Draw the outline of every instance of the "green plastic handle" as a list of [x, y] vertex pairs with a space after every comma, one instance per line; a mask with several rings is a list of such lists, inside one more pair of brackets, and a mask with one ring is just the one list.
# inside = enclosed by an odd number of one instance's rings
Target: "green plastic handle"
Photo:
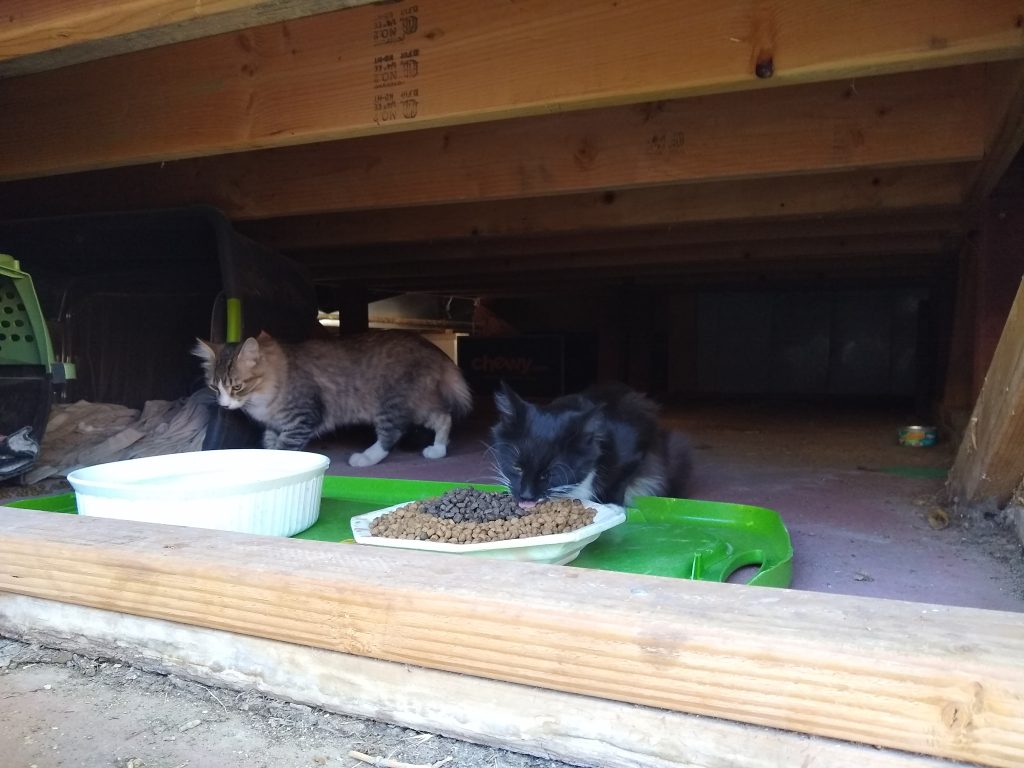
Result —
[[227, 298], [226, 305], [226, 341], [230, 343], [236, 343], [241, 341], [242, 325], [242, 310], [241, 299], [237, 298]]

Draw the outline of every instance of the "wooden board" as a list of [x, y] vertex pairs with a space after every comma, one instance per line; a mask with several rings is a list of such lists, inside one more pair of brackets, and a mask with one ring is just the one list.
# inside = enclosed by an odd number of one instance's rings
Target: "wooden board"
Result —
[[1006, 63], [951, 68], [938, 77], [931, 71], [712, 96], [376, 136], [11, 183], [0, 187], [0, 206], [8, 216], [168, 207], [199, 202], [215, 205], [231, 218], [243, 219], [350, 210], [544, 196], [598, 190], [893, 166], [981, 161], [997, 115], [989, 115], [985, 98], [989, 69], [1001, 73], [1004, 90], [1016, 84]]
[[[994, 131], [986, 142], [987, 148], [984, 160], [978, 165], [967, 200], [975, 212], [982, 206], [1004, 176], [1024, 144], [1024, 62], [1012, 62], [1009, 69], [1001, 72], [991, 69], [986, 74], [987, 109], [992, 117], [990, 121]], [[1008, 91], [1005, 87], [1008, 83], [1012, 86]]]
[[358, 280], [376, 277], [382, 279], [426, 275], [432, 278], [464, 275], [469, 271], [509, 277], [575, 270], [587, 271], [619, 266], [642, 270], [700, 265], [758, 265], [766, 263], [798, 261], [805, 258], [842, 261], [883, 255], [894, 260], [910, 255], [942, 255], [946, 238], [934, 235], [887, 235], [876, 236], [798, 239], [667, 246], [623, 246], [618, 248], [582, 249], [538, 253], [523, 249], [498, 255], [470, 244], [460, 247], [427, 244], [394, 250], [389, 246], [294, 254], [293, 258], [310, 268], [322, 279]]
[[[963, 202], [971, 164], [850, 172], [658, 187], [526, 199], [360, 211], [277, 221], [270, 228], [254, 224], [245, 228], [249, 234], [267, 233], [279, 247], [293, 247], [287, 232], [295, 232], [300, 245], [315, 240], [327, 247], [334, 245], [480, 237], [555, 234], [616, 229], [716, 223], [732, 223], [819, 216], [830, 214], [856, 216], [913, 213], [932, 206], [947, 210]], [[961, 226], [958, 217], [950, 216], [951, 227]], [[719, 239], [728, 239], [728, 229]]]
[[574, 109], [896, 72], [1024, 56], [1019, 19], [1024, 15], [1023, 0], [872, 0], [855, 4], [833, 0], [803, 0], [752, 7], [747, 0], [587, 0], [566, 4], [538, 0], [496, 4], [474, 0], [402, 0], [386, 7], [371, 5], [186, 42], [0, 81], [0, 103], [19, 119], [0, 121], [0, 178], [19, 178], [167, 160]]
[[1024, 616], [1017, 614], [465, 558], [132, 523], [4, 508], [0, 512], [0, 590], [179, 622], [497, 680], [802, 732], [995, 766], [1018, 766], [1024, 759]]
[[937, 207], [924, 210], [901, 210], [895, 213], [880, 212], [829, 217], [781, 217], [751, 221], [732, 221], [725, 225], [718, 222], [677, 224], [647, 227], [604, 228], [594, 232], [546, 233], [500, 236], [463, 233], [467, 236], [422, 242], [403, 240], [402, 235], [408, 233], [402, 229], [356, 233], [349, 227], [334, 228], [334, 215], [316, 215], [236, 222], [234, 227], [244, 234], [270, 246], [293, 253], [326, 250], [336, 253], [365, 252], [370, 257], [391, 253], [415, 252], [423, 245], [434, 245], [443, 249], [496, 256], [530, 253], [536, 254], [635, 247], [673, 246], [742, 241], [788, 240], [817, 238], [870, 237], [885, 235], [945, 235], [959, 239], [966, 230], [954, 207]]
[[233, 690], [252, 691], [343, 714], [359, 716], [521, 752], [605, 768], [771, 768], [802, 763], [839, 768], [952, 768], [948, 761], [782, 731], [411, 666], [186, 625], [0, 592], [0, 635], [87, 655], [118, 659], [151, 670]]
[[[934, 256], [903, 256], [898, 258], [873, 256], [848, 259], [807, 257], [789, 260], [745, 262], [712, 262], [644, 265], [632, 266], [625, 262], [597, 268], [571, 268], [543, 271], [524, 270], [521, 274], [491, 273], [486, 264], [459, 274], [450, 273], [435, 275], [425, 267], [417, 274], [391, 275], [386, 267], [371, 278], [363, 278], [363, 285], [384, 296], [407, 292], [424, 292], [468, 297], [550, 295], [555, 302], [570, 284], [573, 290], [595, 296], [612, 290], [608, 300], [615, 303], [627, 285], [657, 290], [686, 290], [700, 287], [763, 288], [766, 280], [793, 286], [804, 284], [815, 290], [838, 283], [865, 285], [877, 285], [883, 282], [913, 281], [918, 284], [928, 279], [943, 262]], [[340, 281], [348, 279], [326, 269], [324, 280], [332, 279]]]

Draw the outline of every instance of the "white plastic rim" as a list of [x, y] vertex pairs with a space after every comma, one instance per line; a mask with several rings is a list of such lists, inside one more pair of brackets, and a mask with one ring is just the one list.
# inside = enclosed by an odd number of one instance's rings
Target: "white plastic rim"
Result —
[[291, 536], [312, 525], [318, 517], [323, 477], [330, 462], [326, 456], [308, 452], [247, 449], [179, 453], [102, 464], [76, 470], [67, 476], [75, 490], [78, 514], [269, 535]]
[[595, 519], [591, 524], [569, 532], [516, 539], [467, 544], [459, 544], [379, 537], [371, 535], [370, 526], [374, 519], [410, 503], [403, 503], [353, 517], [351, 521], [353, 537], [357, 543], [378, 546], [426, 551], [471, 555], [556, 564], [565, 564], [576, 558], [586, 545], [597, 539], [601, 533], [625, 521], [627, 514], [622, 506], [584, 502], [587, 507], [596, 510]]

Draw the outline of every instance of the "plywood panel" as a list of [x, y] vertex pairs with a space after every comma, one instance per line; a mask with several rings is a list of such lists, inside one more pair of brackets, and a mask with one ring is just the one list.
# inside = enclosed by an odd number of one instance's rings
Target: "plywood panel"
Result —
[[17, 178], [304, 143], [529, 114], [884, 73], [1024, 56], [1019, 20], [1024, 13], [1022, 0], [874, 0], [856, 3], [801, 0], [752, 6], [747, 0], [589, 0], [568, 4], [534, 0], [497, 4], [472, 0], [403, 0], [385, 7], [373, 5], [178, 44], [0, 82], [0, 103], [18, 119], [0, 121], [0, 178]]

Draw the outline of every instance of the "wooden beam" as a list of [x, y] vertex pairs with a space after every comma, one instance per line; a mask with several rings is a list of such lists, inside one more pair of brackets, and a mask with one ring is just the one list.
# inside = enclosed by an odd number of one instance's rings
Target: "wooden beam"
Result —
[[[749, 240], [737, 242], [674, 242], [660, 233], [618, 233], [605, 248], [594, 247], [600, 236], [528, 239], [524, 242], [501, 238], [493, 243], [486, 239], [454, 242], [371, 246], [288, 254], [305, 267], [319, 284], [359, 281], [386, 290], [434, 292], [475, 295], [514, 290], [546, 292], [569, 281], [578, 286], [584, 280], [589, 285], [658, 276], [663, 280], [692, 283], [728, 275], [735, 279], [750, 279], [787, 273], [862, 276], [869, 273], [894, 278], [904, 275], [926, 276], [955, 252], [946, 236], [934, 233]], [[630, 235], [649, 235], [630, 242]]]
[[961, 441], [948, 481], [948, 493], [955, 504], [965, 509], [982, 502], [993, 501], [1000, 507], [1007, 503], [1024, 478], [1024, 412], [1024, 282], [1020, 282], [1018, 290], [980, 393]]
[[[615, 290], [627, 285], [647, 285], [651, 287], [754, 284], [762, 286], [767, 281], [789, 284], [800, 281], [819, 284], [823, 281], [887, 281], [908, 280], [919, 283], [927, 279], [942, 262], [942, 258], [915, 256], [898, 259], [860, 258], [852, 261], [823, 258], [809, 258], [770, 262], [758, 262], [642, 265], [632, 266], [621, 264], [613, 266], [542, 271], [525, 270], [517, 274], [491, 273], [486, 268], [436, 275], [423, 268], [419, 274], [390, 275], [386, 270], [364, 281], [372, 288], [385, 293], [418, 292], [471, 297], [500, 294], [524, 295], [564, 293], [566, 285], [592, 292], [598, 288]], [[321, 275], [317, 279], [330, 283], [347, 279], [343, 271]]]
[[[981, 160], [996, 117], [986, 109], [986, 68], [977, 65], [947, 69], [940, 78], [930, 71], [775, 89], [695, 98], [402, 133], [15, 182], [0, 187], [0, 207], [8, 217], [167, 207], [195, 203], [209, 203], [236, 220], [323, 212], [553, 195], [607, 189], [854, 169]], [[994, 68], [1009, 75], [1007, 62]]]
[[0, 514], [0, 590], [509, 682], [721, 718], [1007, 768], [1024, 762], [1024, 614], [1009, 613], [603, 572], [560, 567], [266, 537], [2, 508]]
[[559, 252], [535, 252], [523, 249], [501, 254], [492, 253], [471, 243], [457, 246], [427, 244], [396, 249], [390, 246], [334, 251], [289, 254], [320, 278], [343, 277], [351, 279], [420, 276], [426, 271], [432, 277], [459, 275], [471, 271], [513, 276], [527, 273], [624, 267], [631, 269], [662, 266], [671, 268], [692, 265], [745, 264], [750, 265], [807, 258], [846, 260], [875, 256], [896, 260], [909, 255], [941, 255], [946, 244], [944, 236], [929, 235], [900, 235], [733, 242], [679, 246], [627, 246], [591, 250], [575, 249]]
[[[252, 239], [300, 257], [303, 251], [332, 250], [358, 253], [366, 248], [368, 258], [386, 250], [399, 253], [433, 245], [469, 253], [499, 256], [521, 253], [562, 253], [577, 250], [593, 251], [631, 247], [667, 247], [739, 241], [834, 237], [838, 238], [889, 235], [945, 235], [957, 243], [965, 232], [956, 207], [936, 207], [922, 210], [902, 210], [897, 213], [858, 214], [803, 217], [781, 217], [764, 220], [676, 224], [649, 227], [605, 228], [598, 231], [504, 236], [473, 236], [442, 240], [402, 240], [402, 230], [362, 234], [353, 241], [342, 239], [349, 230], [334, 230], [335, 216], [319, 215], [236, 222], [235, 228]], [[380, 240], [369, 240], [376, 234]]]
[[[0, 635], [93, 657], [111, 658], [215, 687], [259, 693], [351, 716], [363, 717], [515, 751], [605, 768], [691, 768], [725, 764], [733, 768], [762, 768], [803, 763], [838, 768], [951, 768], [952, 764], [944, 760], [669, 711], [466, 676], [164, 621], [0, 592]], [[609, 723], [629, 723], [608, 739]]]
[[[986, 93], [986, 108], [992, 116], [989, 122], [993, 130], [986, 141], [985, 155], [975, 172], [968, 196], [970, 207], [967, 216], [974, 216], [992, 192], [1024, 145], [1024, 62], [1012, 62], [1008, 70], [1005, 65], [986, 71], [985, 89]], [[1006, 89], [1008, 82], [1012, 87]]]
[[[971, 164], [958, 164], [787, 177], [609, 191], [554, 197], [349, 212], [320, 217], [299, 217], [292, 222], [274, 224], [279, 236], [269, 238], [280, 245], [295, 242], [280, 234], [284, 226], [294, 232], [306, 228], [309, 233], [296, 239], [334, 244], [350, 244], [570, 233], [644, 227], [659, 227], [728, 222], [732, 223], [827, 216], [876, 216], [906, 210], [913, 213], [932, 206], [947, 210], [962, 203]], [[244, 230], [257, 238], [268, 232], [254, 222]], [[957, 228], [961, 222], [950, 216], [950, 225]]]
[[0, 178], [21, 178], [331, 140], [387, 132], [789, 84], [858, 77], [1024, 56], [1024, 42], [1017, 21], [1024, 13], [1023, 0], [873, 0], [852, 6], [841, 1], [799, 0], [753, 10], [747, 0], [587, 0], [566, 5], [534, 0], [496, 5], [478, 0], [404, 0], [384, 7], [372, 5], [180, 43], [0, 82], [0, 100], [18, 119], [0, 121]]
[[374, 0], [265, 0], [91, 0], [64, 0], [45, 2], [38, 0], [5, 0], [0, 19], [0, 78], [33, 73], [107, 57], [265, 24], [366, 4]]

